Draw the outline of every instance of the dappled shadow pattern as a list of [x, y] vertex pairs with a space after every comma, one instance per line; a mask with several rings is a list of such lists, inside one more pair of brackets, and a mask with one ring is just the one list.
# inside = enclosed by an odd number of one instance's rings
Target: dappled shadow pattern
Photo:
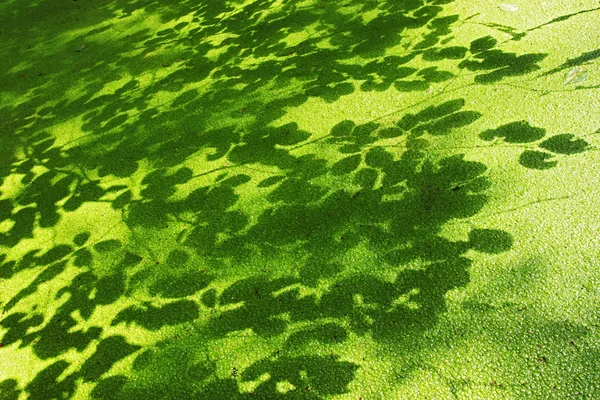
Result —
[[[340, 355], [352, 336], [371, 336], [376, 342], [419, 351], [413, 339], [425, 333], [445, 310], [445, 294], [469, 283], [469, 249], [494, 254], [509, 250], [513, 239], [507, 232], [475, 228], [462, 240], [448, 240], [440, 234], [447, 221], [474, 216], [486, 203], [486, 166], [457, 155], [441, 158], [428, 150], [433, 140], [467, 128], [483, 116], [457, 97], [402, 114], [397, 121], [339, 121], [321, 138], [292, 122], [281, 125], [276, 121], [312, 98], [326, 105], [358, 91], [431, 92], [436, 85], [449, 84], [462, 69], [473, 73], [473, 84], [489, 84], [537, 70], [545, 55], [507, 53], [491, 35], [475, 39], [469, 47], [451, 45], [453, 28], [460, 18], [444, 10], [449, 0], [390, 2], [334, 1], [302, 6], [296, 1], [216, 2], [161, 4], [153, 1], [73, 2], [59, 6], [43, 0], [34, 4], [10, 3], [0, 5], [3, 17], [0, 84], [2, 121], [0, 161], [0, 224], [0, 245], [4, 249], [28, 248], [24, 255], [0, 255], [0, 277], [20, 282], [2, 299], [2, 347], [31, 348], [35, 356], [50, 363], [29, 382], [1, 381], [2, 398], [16, 398], [24, 390], [30, 399], [71, 399], [82, 383], [94, 383], [92, 398], [323, 398], [346, 393], [361, 365]], [[210, 346], [241, 332], [281, 343], [225, 375]], [[36, 241], [43, 230], [62, 229], [66, 215], [83, 215], [89, 205], [98, 205], [100, 216], [116, 210], [127, 234], [76, 229], [69, 240]], [[523, 152], [520, 163], [532, 169], [553, 165], [548, 152], [571, 155], [588, 149], [587, 142], [564, 133], [537, 143], [542, 150]], [[485, 141], [501, 137], [509, 144], [541, 141], [546, 130], [514, 122], [480, 134]], [[110, 329], [140, 329], [170, 336], [149, 350]], [[109, 374], [115, 364], [135, 357], [132, 372], [138, 379]], [[66, 355], [85, 352], [92, 354], [76, 366]], [[329, 347], [329, 354], [316, 354], [314, 343]], [[110, 314], [102, 325], [93, 317], [101, 312]], [[11, 56], [18, 53], [28, 58], [25, 64]], [[198, 325], [198, 331], [190, 334], [185, 324]]]
[[519, 163], [527, 168], [542, 170], [552, 168], [558, 164], [557, 157], [575, 154], [584, 152], [590, 149], [590, 145], [587, 141], [572, 134], [558, 134], [541, 141], [546, 135], [546, 130], [542, 128], [538, 128], [531, 126], [527, 121], [519, 121], [506, 124], [494, 129], [485, 131], [480, 134], [481, 138], [488, 141], [494, 141], [500, 139], [507, 143], [532, 143], [537, 142], [537, 149], [524, 150], [519, 157]]

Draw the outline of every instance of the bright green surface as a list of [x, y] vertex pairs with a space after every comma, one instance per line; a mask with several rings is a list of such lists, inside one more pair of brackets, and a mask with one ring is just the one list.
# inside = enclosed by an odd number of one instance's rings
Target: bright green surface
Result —
[[496, 2], [487, 0], [275, 1], [39, 1], [5, 0], [0, 7], [0, 399], [322, 399], [559, 399], [600, 397], [600, 261], [600, 157], [597, 149], [600, 124], [600, 9], [597, 0]]

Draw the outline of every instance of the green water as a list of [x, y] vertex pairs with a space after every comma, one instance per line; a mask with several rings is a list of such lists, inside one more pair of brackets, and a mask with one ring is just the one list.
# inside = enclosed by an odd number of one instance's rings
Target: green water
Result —
[[0, 399], [559, 399], [600, 398], [600, 241], [600, 136], [600, 6], [596, 0], [548, 1], [431, 0], [205, 1], [92, 0], [52, 1], [4, 0], [0, 8]]

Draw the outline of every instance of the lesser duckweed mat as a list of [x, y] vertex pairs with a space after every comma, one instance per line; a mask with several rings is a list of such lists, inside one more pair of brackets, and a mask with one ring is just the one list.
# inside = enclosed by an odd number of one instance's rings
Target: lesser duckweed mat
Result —
[[385, 0], [215, 0], [211, 1], [87, 0], [4, 0], [0, 6], [0, 399], [477, 399], [600, 398], [599, 285], [600, 173], [599, 169], [600, 7], [597, 1]]

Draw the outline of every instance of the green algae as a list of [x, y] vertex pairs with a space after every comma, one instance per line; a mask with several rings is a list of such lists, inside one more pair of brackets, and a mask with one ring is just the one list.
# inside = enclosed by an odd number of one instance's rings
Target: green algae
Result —
[[237, 398], [368, 399], [457, 398], [594, 398], [598, 396], [598, 203], [598, 45], [593, 22], [600, 10], [592, 1], [517, 3], [507, 12], [498, 4], [481, 1], [410, 1], [400, 2], [312, 1], [160, 3], [146, 1], [89, 3], [81, 0], [67, 4], [7, 2], [2, 3], [0, 103], [0, 307], [0, 394], [5, 399]]

